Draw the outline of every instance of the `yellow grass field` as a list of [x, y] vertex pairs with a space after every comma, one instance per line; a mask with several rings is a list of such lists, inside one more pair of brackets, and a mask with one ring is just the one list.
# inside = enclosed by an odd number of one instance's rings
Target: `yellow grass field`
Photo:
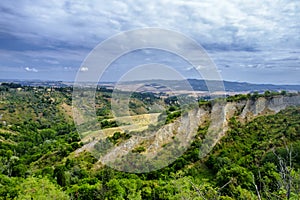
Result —
[[111, 136], [116, 132], [133, 131], [141, 131], [147, 129], [149, 124], [156, 124], [158, 116], [161, 114], [159, 113], [153, 113], [149, 114], [145, 114], [129, 116], [121, 117], [110, 119], [111, 120], [116, 120], [118, 123], [123, 124], [130, 124], [117, 127], [103, 129], [95, 131], [88, 131], [81, 134], [82, 140], [83, 143], [94, 141], [92, 140], [97, 140]]

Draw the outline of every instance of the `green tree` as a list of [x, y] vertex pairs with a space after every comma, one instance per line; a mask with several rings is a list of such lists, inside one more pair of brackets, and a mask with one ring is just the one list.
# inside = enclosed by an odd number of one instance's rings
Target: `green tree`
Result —
[[66, 181], [65, 170], [65, 166], [57, 166], [54, 170], [54, 176], [56, 179], [58, 185], [59, 183], [59, 185], [64, 187], [65, 185], [66, 187]]
[[121, 186], [119, 181], [116, 179], [111, 179], [106, 185], [108, 189], [107, 194], [106, 192], [106, 197], [109, 199], [120, 200], [124, 199], [126, 195], [125, 188]]
[[32, 199], [45, 200], [54, 199], [67, 200], [70, 198], [66, 194], [47, 179], [45, 178], [38, 178], [30, 177], [32, 178], [28, 178], [18, 186], [19, 193], [18, 194], [18, 200], [25, 200]]

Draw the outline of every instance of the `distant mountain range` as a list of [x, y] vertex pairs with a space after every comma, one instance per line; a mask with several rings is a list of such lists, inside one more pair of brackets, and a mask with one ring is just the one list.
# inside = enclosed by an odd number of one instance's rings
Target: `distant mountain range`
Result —
[[[187, 81], [181, 80], [147, 80], [143, 81], [137, 80], [139, 81], [122, 82], [121, 85], [129, 85], [142, 84], [146, 86], [154, 87], [159, 89], [168, 88], [166, 87], [175, 88], [178, 90], [187, 90], [186, 84], [189, 83], [189, 88], [191, 91], [191, 88], [196, 91], [208, 91], [207, 85], [213, 86], [214, 90], [221, 90], [225, 89], [225, 91], [230, 92], [255, 92], [253, 91], [262, 92], [267, 90], [274, 91], [279, 91], [283, 90], [290, 91], [300, 91], [300, 85], [285, 85], [263, 84], [255, 84], [244, 82], [219, 81], [209, 80], [208, 81], [195, 79], [194, 79], [188, 79]], [[0, 79], [0, 83], [7, 82], [19, 84], [23, 86], [30, 86], [61, 87], [65, 87], [72, 86], [74, 82], [68, 81], [53, 81], [31, 80], [10, 80]], [[107, 82], [103, 83], [99, 83], [99, 85], [110, 86], [114, 86], [117, 82]], [[83, 85], [89, 85], [87, 84], [83, 83]]]
[[[187, 81], [183, 80], [156, 80], [136, 81], [126, 82], [123, 84], [144, 84], [147, 86], [152, 86], [158, 88], [160, 88], [164, 86], [166, 87], [175, 88], [178, 90], [187, 90], [187, 88], [191, 88], [196, 91], [208, 91], [208, 85], [214, 89], [215, 90], [219, 90], [221, 91], [225, 89], [225, 91], [230, 92], [255, 92], [253, 91], [262, 92], [267, 90], [274, 91], [279, 91], [283, 90], [290, 91], [300, 91], [300, 85], [284, 85], [262, 84], [255, 84], [244, 82], [219, 81], [209, 80], [208, 81], [195, 79], [188, 79]], [[187, 83], [189, 83], [190, 87], [187, 87]]]
[[[224, 87], [226, 91], [231, 92], [253, 91], [255, 91], [262, 92], [267, 90], [274, 91], [286, 90], [287, 91], [300, 91], [300, 85], [283, 85], [263, 84], [255, 84], [244, 82], [237, 82], [223, 81]], [[206, 82], [204, 80], [188, 79], [189, 83], [190, 83], [194, 90], [201, 90], [204, 88], [207, 90]], [[221, 85], [220, 83], [216, 83], [215, 85]], [[214, 82], [218, 82], [216, 81], [211, 81]]]

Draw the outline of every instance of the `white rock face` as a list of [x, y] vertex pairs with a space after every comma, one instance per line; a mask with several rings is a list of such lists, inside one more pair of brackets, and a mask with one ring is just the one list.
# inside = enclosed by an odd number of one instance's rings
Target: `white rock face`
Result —
[[[106, 164], [112, 162], [112, 167], [114, 167], [114, 161], [119, 159], [125, 156], [134, 149], [139, 146], [142, 146], [146, 149], [141, 154], [151, 161], [154, 157], [155, 163], [153, 169], [149, 167], [149, 171], [168, 165], [181, 156], [190, 145], [197, 133], [198, 127], [206, 121], [210, 122], [207, 134], [206, 134], [200, 149], [200, 158], [205, 157], [213, 148], [216, 144], [226, 133], [228, 129], [228, 123], [231, 118], [235, 116], [242, 122], [245, 122], [251, 120], [257, 116], [277, 113], [289, 106], [300, 106], [300, 94], [292, 96], [283, 96], [279, 95], [274, 97], [263, 97], [253, 100], [251, 99], [234, 102], [216, 101], [211, 107], [206, 105], [199, 107], [193, 109], [184, 114], [172, 123], [164, 125], [155, 131], [144, 132], [142, 135], [134, 135], [129, 139], [119, 144], [101, 157], [99, 161]], [[133, 168], [134, 170], [141, 171], [145, 170], [143, 164], [145, 163], [133, 163], [134, 167], [141, 165], [140, 168]], [[118, 170], [125, 170], [122, 165]]]
[[264, 114], [264, 112], [272, 111], [270, 112], [276, 113], [284, 109], [289, 106], [296, 106], [300, 105], [300, 95], [297, 95], [293, 96], [277, 96], [268, 98], [264, 97], [261, 97], [256, 100], [249, 100], [247, 101], [244, 109], [243, 110], [241, 117], [242, 118], [246, 119], [248, 115], [249, 116], [255, 116], [259, 115]]
[[203, 142], [203, 147], [201, 150], [201, 156], [203, 157], [207, 155], [212, 149], [215, 145], [225, 134], [228, 129], [228, 120], [236, 115], [241, 122], [248, 121], [259, 115], [273, 114], [277, 113], [286, 108], [290, 106], [300, 106], [300, 95], [295, 95], [293, 96], [285, 96], [265, 97], [261, 97], [255, 100], [246, 100], [235, 102], [221, 103], [217, 103], [213, 105], [210, 116], [211, 124], [208, 130], [207, 137]]

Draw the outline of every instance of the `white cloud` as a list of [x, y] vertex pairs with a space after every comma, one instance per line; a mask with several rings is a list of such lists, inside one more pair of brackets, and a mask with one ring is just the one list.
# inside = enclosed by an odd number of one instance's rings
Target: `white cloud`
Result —
[[83, 67], [80, 68], [80, 71], [83, 72], [87, 72], [88, 71], [88, 67], [83, 66]]
[[64, 67], [63, 70], [66, 71], [72, 71], [75, 70], [71, 67]]
[[[1, 43], [0, 58], [2, 66], [36, 66], [36, 63], [31, 63], [33, 59], [45, 60], [46, 65], [57, 65], [60, 69], [65, 66], [79, 66], [89, 51], [100, 42], [109, 37], [122, 31], [145, 27], [157, 27], [169, 29], [181, 32], [195, 39], [207, 49], [218, 63], [232, 66], [236, 70], [242, 64], [244, 66], [261, 64], [261, 68], [271, 65], [282, 69], [298, 65], [299, 60], [286, 60], [290, 53], [300, 46], [299, 32], [300, 6], [299, 1], [265, 0], [256, 1], [250, 0], [188, 0], [155, 0], [146, 2], [141, 0], [81, 1], [62, 0], [41, 1], [25, 0], [23, 1], [8, 1], [0, 6], [0, 16], [1, 34], [14, 35], [18, 41], [23, 41], [27, 43], [19, 46], [26, 48], [19, 51], [11, 48]], [[277, 61], [272, 58], [278, 49], [282, 49], [285, 57]], [[39, 66], [39, 72], [44, 71], [43, 66]], [[33, 46], [38, 48], [29, 49]]]
[[[0, 23], [5, 25], [5, 31], [27, 39], [35, 43], [45, 43], [45, 39], [56, 41], [62, 41], [71, 45], [79, 45], [91, 47], [106, 38], [121, 31], [130, 29], [153, 26], [181, 31], [196, 38], [202, 43], [220, 43], [225, 44], [238, 43], [241, 45], [255, 44], [262, 47], [289, 42], [286, 40], [292, 36], [297, 36], [299, 32], [299, 25], [298, 21], [300, 15], [298, 2], [277, 1], [265, 0], [259, 1], [229, 0], [225, 0], [221, 2], [217, 0], [191, 1], [174, 0], [156, 1], [150, 1], [146, 3], [138, 0], [116, 1], [45, 1], [33, 2], [28, 0], [16, 3], [12, 1], [1, 6], [7, 11], [1, 13]], [[7, 23], [13, 21], [15, 23]]]
[[24, 69], [28, 72], [37, 72], [39, 71], [35, 68], [31, 68], [27, 67]]
[[[15, 31], [20, 23], [30, 20], [31, 23], [26, 25], [24, 33], [35, 33], [42, 36], [56, 36], [60, 35], [60, 38], [65, 39], [68, 35], [70, 40], [76, 36], [74, 33], [81, 33], [80, 37], [87, 37], [101, 33], [102, 35], [104, 31], [115, 32], [109, 25], [115, 24], [118, 28], [121, 23], [127, 27], [150, 26], [168, 26], [164, 28], [183, 26], [179, 22], [185, 22], [184, 25], [188, 25], [196, 20], [202, 25], [203, 20], [214, 25], [225, 25], [226, 18], [223, 18], [224, 14], [219, 12], [228, 9], [228, 3], [221, 3], [226, 6], [223, 10], [216, 2], [209, 3], [205, 2], [201, 3], [185, 3], [181, 1], [163, 1], [162, 6], [160, 1], [151, 1], [146, 4], [139, 1], [116, 1], [102, 2], [104, 1], [90, 3], [89, 1], [81, 2], [60, 1], [53, 3], [42, 2], [34, 3], [24, 3], [17, 4], [12, 2], [6, 5], [5, 7], [21, 14], [19, 15], [13, 15], [9, 12], [3, 14], [2, 21], [13, 18], [15, 23], [10, 25]], [[188, 12], [179, 12], [184, 8]], [[236, 12], [231, 12], [230, 16], [234, 16]], [[98, 24], [103, 27], [97, 27]], [[231, 8], [229, 11], [235, 10]]]

